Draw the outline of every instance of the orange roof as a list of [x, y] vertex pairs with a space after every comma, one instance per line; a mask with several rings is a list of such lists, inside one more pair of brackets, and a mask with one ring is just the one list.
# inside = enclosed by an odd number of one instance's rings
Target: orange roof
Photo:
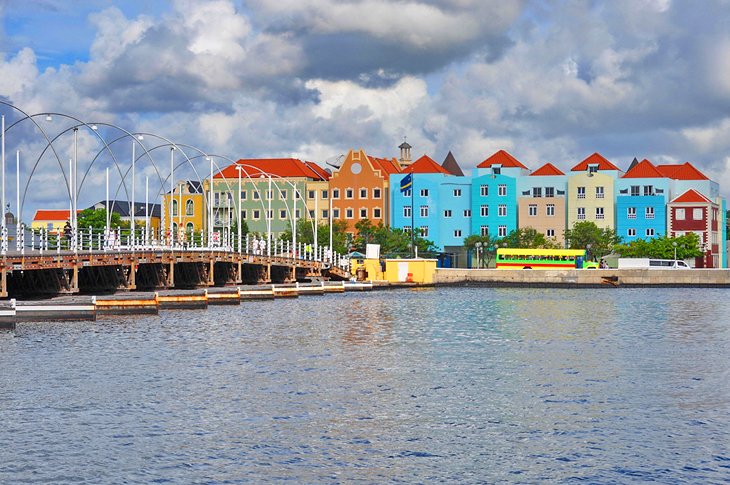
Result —
[[711, 203], [711, 200], [706, 197], [694, 189], [689, 189], [682, 194], [670, 202], [675, 203]]
[[424, 155], [410, 165], [403, 169], [403, 173], [441, 173], [451, 175], [451, 173], [436, 162], [432, 159], [426, 155]]
[[390, 159], [386, 158], [379, 158], [371, 156], [367, 156], [373, 166], [374, 169], [383, 171], [386, 175], [402, 172], [401, 168], [395, 158]]
[[678, 180], [709, 180], [706, 176], [697, 169], [689, 162], [685, 162], [684, 164], [678, 165], [658, 165], [656, 168], [666, 177]]
[[54, 210], [49, 210], [39, 209], [36, 211], [33, 221], [65, 221], [70, 219], [70, 209]]
[[622, 178], [665, 178], [666, 176], [655, 166], [648, 160], [644, 159], [626, 172]]
[[529, 175], [534, 176], [555, 176], [566, 175], [552, 164], [548, 162]]
[[258, 177], [270, 175], [283, 178], [302, 177], [308, 178], [314, 180], [328, 180], [328, 177], [324, 178], [325, 171], [319, 167], [313, 168], [316, 164], [309, 162], [303, 162], [299, 159], [287, 158], [280, 159], [240, 159], [234, 164], [226, 167], [214, 175], [215, 178], [237, 179], [238, 175], [237, 165], [243, 166], [242, 176]]
[[514, 167], [526, 169], [528, 168], [522, 164], [522, 163], [510, 154], [504, 150], [500, 150], [495, 153], [477, 165], [477, 168], [487, 168], [493, 165], [500, 165], [503, 167]]
[[614, 165], [609, 161], [597, 152], [596, 152], [591, 155], [575, 166], [570, 171], [586, 171], [589, 165], [597, 164], [600, 171], [601, 170], [614, 170], [619, 171], [619, 168]]

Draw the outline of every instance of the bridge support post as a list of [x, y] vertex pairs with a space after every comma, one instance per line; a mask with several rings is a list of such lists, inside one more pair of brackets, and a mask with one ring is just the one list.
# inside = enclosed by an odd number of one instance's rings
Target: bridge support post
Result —
[[174, 286], [175, 279], [174, 275], [175, 271], [175, 262], [170, 260], [167, 275], [167, 279], [166, 284], [167, 288], [173, 288]]
[[7, 285], [7, 270], [5, 266], [5, 261], [3, 261], [3, 264], [0, 276], [0, 297], [5, 298], [8, 296]]
[[296, 266], [291, 266], [290, 269], [290, 274], [289, 281], [291, 282], [295, 282], [297, 281], [296, 274]]
[[79, 271], [78, 262], [75, 262], [73, 266], [72, 272], [72, 276], [70, 284], [70, 289], [71, 293], [79, 293]]
[[265, 273], [264, 275], [265, 279], [264, 283], [271, 283], [271, 265], [269, 262], [265, 267]]
[[135, 290], [136, 288], [136, 270], [137, 264], [133, 261], [131, 265], [130, 264], [130, 268], [127, 281], [127, 289], [130, 290]]
[[214, 267], [215, 263], [213, 259], [212, 258], [209, 262], [208, 280], [207, 283], [208, 286], [214, 286]]
[[242, 266], [243, 264], [241, 260], [239, 259], [237, 263], [237, 272], [235, 282], [236, 284], [240, 284], [243, 282], [242, 277]]

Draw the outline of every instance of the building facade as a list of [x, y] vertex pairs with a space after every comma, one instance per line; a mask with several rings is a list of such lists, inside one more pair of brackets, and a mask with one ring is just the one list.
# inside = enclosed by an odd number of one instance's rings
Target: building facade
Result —
[[567, 228], [571, 230], [577, 222], [591, 221], [601, 228], [615, 229], [615, 182], [622, 172], [618, 168], [598, 153], [594, 153], [572, 168], [571, 174], [568, 178], [567, 219]]
[[564, 244], [564, 234], [566, 227], [566, 206], [567, 176], [553, 165], [548, 162], [527, 176], [518, 178], [518, 222], [519, 228], [532, 228], [543, 234], [547, 238], [561, 245]]

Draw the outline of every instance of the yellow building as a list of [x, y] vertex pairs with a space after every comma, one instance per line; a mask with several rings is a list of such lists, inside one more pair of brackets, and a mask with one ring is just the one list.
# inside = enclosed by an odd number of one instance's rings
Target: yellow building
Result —
[[165, 233], [169, 231], [170, 223], [170, 208], [172, 205], [172, 219], [173, 233], [178, 235], [181, 228], [188, 235], [193, 232], [198, 232], [204, 229], [206, 221], [205, 212], [205, 205], [202, 186], [200, 182], [196, 181], [179, 181], [173, 189], [172, 200], [169, 192], [163, 195], [163, 205], [162, 209], [163, 217], [166, 226], [163, 231]]
[[35, 230], [42, 229], [47, 230], [52, 233], [54, 233], [62, 230], [66, 222], [70, 220], [70, 209], [52, 210], [38, 209], [35, 214], [30, 227]]
[[574, 174], [568, 177], [568, 201], [567, 228], [571, 230], [576, 222], [590, 221], [600, 228], [615, 229], [614, 207], [615, 193], [615, 182], [621, 171], [614, 165], [598, 153], [594, 153], [577, 165], [571, 170]]
[[310, 218], [316, 218], [318, 224], [328, 223], [329, 219], [329, 180], [319, 180], [317, 181], [306, 181], [306, 203]]

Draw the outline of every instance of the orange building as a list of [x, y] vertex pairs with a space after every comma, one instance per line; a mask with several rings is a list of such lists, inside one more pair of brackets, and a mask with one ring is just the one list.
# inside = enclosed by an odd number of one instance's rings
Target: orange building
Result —
[[367, 155], [363, 149], [350, 151], [338, 170], [333, 173], [329, 181], [332, 200], [333, 218], [337, 220], [344, 220], [347, 224], [347, 232], [355, 234], [355, 225], [359, 220], [369, 219], [375, 224], [382, 223], [386, 226], [390, 225], [389, 175], [402, 172], [401, 166], [395, 158], [378, 158]]

